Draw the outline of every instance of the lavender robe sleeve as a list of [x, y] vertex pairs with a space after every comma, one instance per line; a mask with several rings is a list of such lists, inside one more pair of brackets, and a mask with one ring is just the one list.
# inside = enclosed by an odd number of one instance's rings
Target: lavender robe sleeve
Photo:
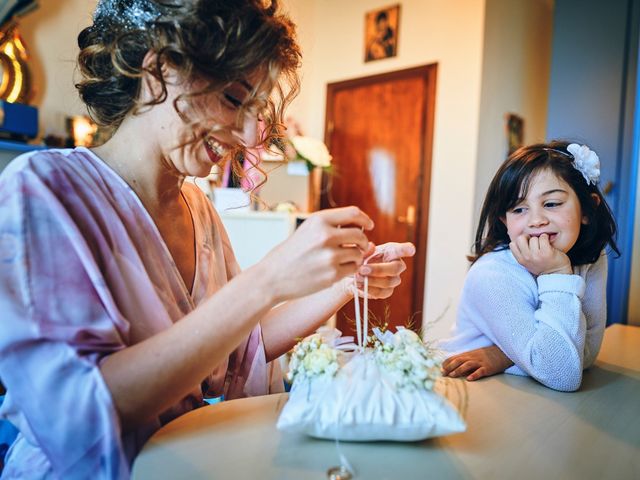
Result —
[[0, 376], [7, 389], [6, 401], [1, 415], [13, 422], [22, 431], [13, 449], [21, 455], [34, 454], [32, 461], [9, 461], [5, 475], [29, 478], [53, 477], [60, 478], [129, 478], [129, 465], [122, 447], [119, 421], [108, 389], [98, 367], [99, 360], [105, 355], [123, 347], [121, 332], [126, 331], [126, 325], [115, 328], [113, 319], [118, 317], [110, 298], [91, 250], [66, 211], [63, 203], [38, 176], [27, 170], [3, 174], [0, 186]]

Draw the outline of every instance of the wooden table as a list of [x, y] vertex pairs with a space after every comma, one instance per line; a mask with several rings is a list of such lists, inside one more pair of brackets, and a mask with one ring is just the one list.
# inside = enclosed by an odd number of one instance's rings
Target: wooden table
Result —
[[[582, 388], [576, 393], [562, 393], [548, 389], [528, 378], [500, 375], [469, 384], [468, 432], [417, 443], [340, 443], [341, 450], [355, 468], [357, 479], [449, 479], [466, 478], [489, 479], [640, 479], [640, 327], [615, 325], [607, 329], [603, 346], [595, 366], [585, 373]], [[225, 402], [193, 411], [165, 426], [152, 437], [134, 464], [133, 479], [327, 479], [327, 468], [339, 464], [335, 442], [318, 440], [299, 435], [279, 432], [274, 426], [286, 398], [284, 394]]]

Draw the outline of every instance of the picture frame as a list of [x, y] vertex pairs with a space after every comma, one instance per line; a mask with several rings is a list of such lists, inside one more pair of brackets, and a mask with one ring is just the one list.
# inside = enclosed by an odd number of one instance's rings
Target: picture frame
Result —
[[365, 38], [364, 43], [365, 47], [364, 58], [365, 62], [368, 62], [397, 56], [400, 9], [400, 4], [393, 5], [370, 11], [365, 13]]
[[524, 119], [519, 115], [512, 113], [507, 113], [505, 116], [505, 127], [506, 131], [508, 155], [510, 155], [524, 144]]

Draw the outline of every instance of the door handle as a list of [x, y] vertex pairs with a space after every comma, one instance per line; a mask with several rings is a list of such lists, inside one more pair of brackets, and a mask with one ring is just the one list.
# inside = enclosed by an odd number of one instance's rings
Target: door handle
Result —
[[414, 205], [409, 205], [407, 208], [406, 215], [404, 216], [398, 216], [397, 218], [397, 222], [406, 224], [410, 227], [413, 227], [415, 225], [416, 215], [416, 210]]

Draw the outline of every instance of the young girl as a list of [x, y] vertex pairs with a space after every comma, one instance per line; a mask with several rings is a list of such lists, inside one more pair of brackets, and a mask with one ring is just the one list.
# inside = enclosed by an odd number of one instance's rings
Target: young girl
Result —
[[507, 159], [493, 178], [484, 202], [474, 243], [474, 258], [464, 286], [453, 337], [440, 344], [451, 356], [443, 364], [444, 374], [454, 377], [463, 376], [472, 380], [502, 372], [531, 376], [546, 386], [563, 391], [574, 391], [580, 387], [583, 370], [593, 363], [599, 351], [606, 322], [606, 299], [607, 259], [603, 249], [607, 244], [619, 255], [614, 239], [616, 227], [610, 210], [597, 186], [600, 171], [598, 156], [587, 147], [561, 142], [522, 147]]

